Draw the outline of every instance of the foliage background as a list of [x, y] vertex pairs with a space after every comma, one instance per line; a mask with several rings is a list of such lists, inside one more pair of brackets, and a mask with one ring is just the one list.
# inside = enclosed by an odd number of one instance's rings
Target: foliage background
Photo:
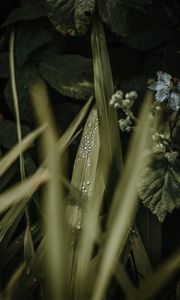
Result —
[[[24, 135], [34, 127], [34, 118], [28, 92], [29, 87], [39, 75], [47, 81], [51, 102], [59, 131], [63, 132], [91, 94], [93, 90], [93, 81], [91, 56], [90, 31], [88, 30], [85, 36], [75, 36], [63, 35], [55, 30], [53, 25], [48, 19], [41, 1], [17, 1], [8, 0], [5, 2], [1, 1], [0, 6], [1, 15], [0, 44], [0, 112], [1, 116], [0, 123], [0, 156], [8, 150], [17, 142], [15, 121], [9, 81], [8, 46], [9, 35], [14, 25], [16, 32], [16, 47], [15, 51], [17, 84], [20, 102], [20, 110]], [[104, 1], [98, 0], [100, 14], [105, 24], [105, 29], [115, 87], [124, 91], [135, 90], [140, 94], [135, 106], [136, 113], [138, 111], [145, 93], [148, 79], [155, 77], [157, 71], [161, 70], [180, 78], [180, 3], [175, 0], [144, 1], [144, 5], [139, 1], [125, 1], [129, 5], [124, 5], [124, 1], [118, 11], [116, 5], [117, 1], [106, 1], [110, 4], [105, 8]], [[180, 227], [180, 215], [178, 210], [168, 216], [162, 227], [162, 251], [165, 258], [179, 243], [179, 235], [176, 229]], [[9, 185], [17, 180], [18, 167], [16, 163], [8, 172], [5, 179], [0, 180], [0, 191]], [[26, 155], [25, 161], [29, 175], [36, 169], [36, 155], [33, 147]], [[75, 141], [70, 147], [68, 172], [70, 176], [79, 141]], [[123, 133], [122, 138], [124, 154], [126, 152], [129, 137]], [[142, 218], [145, 210], [142, 206], [139, 213]], [[20, 10], [26, 6], [30, 7], [24, 10]], [[106, 10], [111, 8], [111, 14]], [[144, 237], [146, 229], [142, 230]], [[32, 212], [32, 218], [36, 219]]]

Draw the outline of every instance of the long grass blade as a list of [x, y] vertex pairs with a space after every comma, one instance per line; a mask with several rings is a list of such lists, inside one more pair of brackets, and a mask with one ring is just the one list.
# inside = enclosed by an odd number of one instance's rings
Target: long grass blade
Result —
[[62, 171], [62, 163], [59, 157], [56, 145], [57, 138], [53, 120], [48, 102], [47, 90], [43, 82], [39, 82], [31, 88], [31, 92], [33, 103], [38, 120], [42, 124], [48, 121], [48, 126], [43, 135], [42, 136], [42, 150], [47, 158], [46, 164], [51, 173], [51, 176], [47, 184], [45, 193], [44, 194], [45, 205], [44, 212], [45, 216], [46, 238], [46, 247], [47, 271], [48, 283], [50, 287], [50, 294], [53, 300], [57, 300], [65, 297], [66, 259], [67, 250], [66, 247], [65, 220], [65, 212], [63, 200], [63, 189], [59, 178]]
[[60, 154], [66, 150], [70, 143], [70, 142], [75, 134], [79, 127], [86, 115], [92, 103], [93, 97], [90, 97], [90, 98], [72, 122], [64, 133], [60, 138], [57, 144], [58, 151]]
[[[85, 117], [89, 109], [92, 102], [92, 98], [90, 98], [76, 117], [72, 122], [68, 128], [60, 138], [57, 143], [57, 150], [59, 154], [63, 154], [66, 150], [70, 144], [80, 131], [77, 131], [81, 123]], [[0, 222], [0, 240], [2, 240], [11, 226], [16, 222], [16, 219], [23, 215], [26, 205], [27, 201], [26, 200], [19, 203], [13, 207], [11, 207], [5, 215]], [[15, 148], [17, 152], [14, 152], [14, 154], [8, 153], [12, 155], [11, 162], [10, 161], [10, 157], [7, 157], [7, 161], [6, 162], [6, 157], [2, 159], [2, 168], [4, 165], [3, 173], [8, 167], [8, 165], [17, 158], [21, 151], [21, 144], [16, 144]], [[27, 147], [30, 145], [33, 140], [33, 131], [29, 136], [29, 141], [27, 141]], [[45, 125], [43, 125], [39, 127], [39, 131], [44, 130], [47, 125], [43, 124]], [[22, 142], [22, 143], [26, 143], [26, 138]], [[22, 146], [22, 151], [26, 149]], [[40, 170], [39, 168], [37, 171]], [[37, 134], [38, 136], [38, 131]], [[41, 133], [40, 131], [39, 134]], [[28, 135], [27, 138], [28, 140]], [[9, 163], [8, 162], [9, 159]]]
[[[99, 136], [98, 123], [97, 112], [96, 108], [93, 108], [90, 113], [84, 128], [81, 140], [75, 161], [71, 184], [79, 190], [80, 194], [79, 198], [72, 204], [68, 205], [70, 213], [68, 215], [69, 222], [73, 224], [73, 234], [72, 239], [79, 235], [80, 243], [75, 254], [77, 255], [76, 262], [75, 278], [76, 294], [76, 298], [79, 298], [82, 293], [82, 289], [85, 288], [84, 283], [86, 281], [87, 269], [89, 261], [89, 257], [88, 253], [91, 252], [89, 245], [94, 242], [89, 235], [89, 231], [86, 225], [89, 214], [87, 207], [93, 205], [92, 196], [94, 192], [94, 186], [96, 182], [96, 177], [98, 162], [100, 145]], [[74, 255], [74, 254], [76, 247], [72, 249], [72, 260]], [[87, 236], [89, 237], [87, 242]]]
[[113, 167], [114, 178], [116, 178], [122, 170], [122, 154], [120, 140], [118, 124], [118, 120], [116, 111], [109, 106], [109, 101], [114, 92], [114, 88], [110, 64], [102, 21], [96, 16], [93, 23], [91, 39], [93, 59], [94, 79], [95, 97], [97, 106], [99, 123], [99, 129], [101, 148], [101, 155], [104, 161], [104, 165], [106, 165], [105, 162], [113, 163]]
[[145, 100], [145, 102], [140, 115], [139, 125], [135, 133], [130, 146], [129, 153], [122, 179], [120, 181], [117, 186], [113, 199], [112, 207], [110, 212], [110, 216], [107, 234], [107, 238], [105, 246], [103, 252], [102, 258], [96, 282], [93, 292], [92, 296], [92, 300], [98, 300], [103, 299], [104, 295], [110, 279], [115, 265], [118, 258], [121, 253], [133, 222], [135, 216], [137, 205], [137, 198], [136, 187], [135, 182], [136, 182], [142, 158], [142, 154], [147, 146], [149, 138], [148, 137], [149, 120], [148, 116], [150, 107], [151, 98], [149, 93]]
[[[19, 107], [17, 91], [16, 85], [15, 72], [14, 52], [15, 36], [14, 31], [13, 31], [10, 37], [9, 50], [10, 71], [10, 79], [12, 91], [14, 106], [15, 110], [16, 122], [18, 141], [18, 143], [22, 143], [22, 137], [21, 124]], [[25, 238], [24, 249], [25, 258], [29, 259], [30, 258], [25, 256], [30, 254], [29, 252], [31, 248], [32, 251], [32, 255], [34, 252], [33, 247], [33, 243], [31, 233], [29, 230], [30, 220], [29, 212], [27, 206], [25, 209], [26, 220], [27, 226]], [[24, 156], [22, 152], [21, 152], [19, 157], [20, 161], [20, 172], [22, 182], [24, 180], [26, 176], [25, 165]]]

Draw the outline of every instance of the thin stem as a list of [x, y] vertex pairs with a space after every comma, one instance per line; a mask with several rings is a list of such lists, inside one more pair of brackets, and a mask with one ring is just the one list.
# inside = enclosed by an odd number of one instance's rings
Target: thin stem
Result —
[[[15, 69], [14, 54], [15, 34], [13, 30], [10, 37], [9, 48], [9, 52], [10, 72], [10, 79], [12, 91], [12, 94], [14, 103], [16, 122], [17, 132], [18, 140], [19, 144], [22, 140], [21, 122], [20, 120], [19, 105], [17, 91], [15, 75]], [[20, 158], [20, 168], [21, 180], [23, 181], [25, 178], [26, 177], [25, 170], [24, 158], [23, 153], [20, 153], [19, 160]], [[27, 223], [28, 226], [30, 223], [30, 219], [29, 214], [27, 209], [25, 209], [25, 212]]]

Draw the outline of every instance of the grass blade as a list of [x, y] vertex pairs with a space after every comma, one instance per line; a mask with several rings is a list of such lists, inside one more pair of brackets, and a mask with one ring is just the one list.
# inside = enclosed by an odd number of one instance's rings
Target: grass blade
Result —
[[[71, 222], [76, 219], [73, 230], [74, 237], [72, 235], [72, 239], [79, 234], [80, 245], [79, 243], [77, 250], [72, 248], [72, 258], [74, 255], [75, 250], [76, 252], [76, 260], [75, 283], [76, 289], [75, 293], [77, 298], [82, 296], [83, 291], [81, 290], [85, 289], [84, 283], [86, 282], [87, 270], [89, 261], [91, 257], [91, 247], [88, 246], [96, 240], [92, 240], [89, 236], [89, 231], [86, 225], [89, 214], [88, 206], [92, 204], [92, 196], [94, 192], [94, 186], [96, 181], [96, 177], [99, 154], [99, 150], [100, 146], [98, 125], [97, 112], [96, 108], [93, 108], [90, 113], [84, 128], [83, 133], [77, 154], [72, 177], [71, 184], [80, 191], [79, 199], [74, 203], [76, 204], [70, 206], [72, 214], [69, 217], [70, 224]], [[77, 219], [75, 215], [77, 215], [77, 209], [78, 211], [78, 215]], [[73, 208], [77, 208], [75, 209], [73, 214]], [[87, 236], [89, 237], [87, 242]]]
[[[15, 37], [14, 30], [11, 34], [10, 38], [9, 51], [10, 70], [10, 79], [12, 91], [13, 98], [15, 111], [16, 119], [17, 132], [18, 140], [19, 144], [22, 140], [22, 137], [21, 126], [19, 108], [18, 99], [16, 85], [15, 76], [15, 72], [14, 53], [14, 43]], [[22, 181], [25, 177], [25, 166], [24, 162], [23, 153], [20, 153], [20, 171], [22, 179]]]
[[50, 294], [53, 300], [57, 300], [63, 298], [65, 295], [65, 288], [66, 256], [67, 252], [66, 245], [65, 224], [65, 212], [63, 200], [63, 189], [59, 179], [62, 171], [62, 162], [60, 161], [56, 145], [57, 136], [55, 132], [53, 119], [50, 110], [46, 88], [43, 82], [39, 82], [31, 88], [31, 92], [33, 103], [38, 120], [42, 124], [48, 121], [48, 126], [47, 128], [42, 136], [42, 150], [47, 158], [46, 164], [51, 173], [51, 176], [47, 184], [45, 193], [44, 194], [45, 205], [44, 212], [45, 216], [46, 238], [46, 249], [47, 271], [48, 283], [50, 287]]
[[41, 170], [41, 172], [37, 172], [32, 176], [24, 180], [23, 183], [19, 183], [9, 189], [0, 195], [0, 214], [12, 205], [22, 200], [26, 197], [27, 197], [26, 202], [27, 203], [30, 197], [40, 185], [46, 182], [49, 178], [48, 172], [45, 170]]
[[28, 149], [31, 145], [39, 136], [44, 130], [46, 126], [47, 125], [43, 125], [29, 134], [20, 142], [13, 147], [0, 161], [0, 176], [2, 176], [16, 159], [18, 158], [21, 153]]
[[146, 281], [144, 283], [140, 288], [140, 290], [135, 293], [130, 299], [133, 300], [137, 300], [135, 299], [142, 300], [148, 300], [153, 299], [157, 292], [161, 290], [161, 289], [175, 273], [179, 272], [180, 268], [180, 249], [179, 249], [159, 268], [160, 269], [153, 274], [152, 273], [151, 278], [150, 278]]
[[114, 170], [113, 168], [114, 178], [116, 178], [122, 170], [122, 154], [120, 142], [118, 123], [117, 113], [113, 108], [109, 106], [109, 101], [114, 92], [114, 88], [110, 64], [102, 21], [97, 17], [95, 17], [92, 29], [92, 34], [91, 39], [93, 59], [94, 81], [95, 95], [98, 113], [99, 125], [99, 129], [101, 148], [101, 155], [103, 158], [104, 162], [114, 162]]
[[[142, 109], [138, 127], [133, 138], [131, 143], [128, 157], [122, 179], [118, 184], [115, 192], [113, 200], [113, 204], [110, 213], [110, 217], [107, 234], [107, 238], [103, 253], [99, 271], [97, 277], [96, 283], [93, 292], [92, 296], [92, 300], [98, 300], [103, 299], [104, 294], [108, 285], [110, 279], [115, 265], [118, 258], [121, 253], [133, 222], [135, 216], [137, 204], [137, 200], [136, 187], [135, 183], [138, 175], [139, 169], [141, 162], [142, 154], [147, 146], [148, 136], [149, 118], [147, 117], [149, 112], [151, 98], [149, 93], [148, 96], [145, 100], [145, 103]], [[121, 195], [121, 198], [118, 196]]]
[[60, 138], [57, 144], [58, 151], [60, 154], [66, 150], [70, 143], [70, 142], [75, 134], [80, 125], [85, 117], [89, 109], [93, 99], [93, 97], [91, 97], [80, 111], [72, 122], [64, 133]]

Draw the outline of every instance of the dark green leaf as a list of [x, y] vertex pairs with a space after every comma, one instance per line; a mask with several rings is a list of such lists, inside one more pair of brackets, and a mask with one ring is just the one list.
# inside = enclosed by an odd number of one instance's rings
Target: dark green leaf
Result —
[[138, 179], [138, 192], [141, 199], [144, 205], [151, 210], [151, 212], [157, 216], [160, 222], [163, 222], [167, 214], [172, 212], [176, 208], [180, 207], [180, 197], [179, 193], [180, 179], [180, 159], [173, 160], [169, 161], [165, 156], [165, 153], [155, 153], [148, 155], [145, 159], [144, 165], [141, 171], [141, 173]]
[[32, 4], [28, 4], [19, 8], [18, 8], [11, 12], [7, 19], [3, 24], [3, 26], [6, 26], [14, 23], [18, 21], [26, 20], [30, 20], [40, 18], [46, 15], [45, 7], [43, 2], [40, 1]]
[[146, 30], [134, 33], [133, 33], [127, 41], [127, 43], [130, 47], [144, 51], [146, 50], [150, 50], [171, 39], [172, 35], [172, 32], [169, 30], [163, 28], [163, 29], [160, 28], [152, 31]]
[[92, 65], [92, 60], [78, 55], [65, 55], [57, 56], [52, 53], [44, 57], [43, 61], [40, 64], [40, 72], [43, 78], [46, 79], [49, 84], [58, 91], [64, 95], [74, 98], [79, 99], [88, 99], [93, 93], [93, 86]]
[[95, 0], [60, 0], [54, 1], [50, 0], [46, 0], [47, 5], [48, 9], [48, 14], [51, 20], [57, 29], [63, 33], [68, 33], [74, 35], [83, 34], [86, 32], [89, 25], [91, 21], [91, 19], [95, 9]]
[[129, 31], [128, 17], [128, 13], [127, 10], [122, 2], [123, 1], [115, 0], [106, 0], [108, 1], [101, 0], [97, 0], [98, 5], [99, 9], [100, 16], [101, 16], [103, 21], [109, 25], [112, 31], [120, 34], [127, 35], [127, 34]]
[[110, 27], [112, 31], [125, 36], [130, 32], [132, 20], [133, 20], [135, 15], [142, 15], [142, 13], [146, 13], [149, 12], [149, 7], [153, 1], [149, 0], [137, 0], [139, 1], [133, 0], [105, 0], [107, 1], [101, 0], [97, 0], [98, 5], [99, 9], [99, 12], [104, 22], [108, 24]]
[[52, 32], [47, 28], [47, 24], [41, 20], [35, 20], [34, 22], [30, 21], [18, 26], [16, 42], [16, 58], [17, 64], [21, 66], [28, 58], [29, 54], [30, 54], [38, 48], [45, 44], [52, 39]]
[[[13, 122], [9, 120], [7, 120], [5, 121], [0, 123], [0, 145], [7, 149], [11, 149], [18, 141], [17, 136], [17, 131], [16, 124]], [[25, 126], [22, 126], [22, 131], [23, 135], [25, 135], [29, 133], [30, 131], [29, 127]]]

